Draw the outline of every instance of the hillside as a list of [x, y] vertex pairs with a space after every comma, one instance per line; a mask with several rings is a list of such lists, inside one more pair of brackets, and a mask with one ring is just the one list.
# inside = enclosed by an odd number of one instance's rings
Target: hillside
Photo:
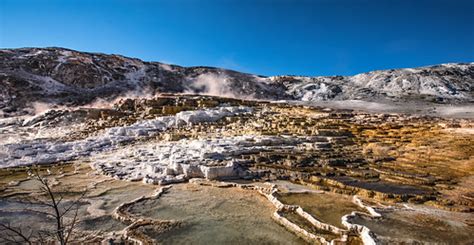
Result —
[[20, 48], [22, 49], [0, 49], [0, 114], [4, 117], [28, 114], [33, 114], [44, 107], [57, 106], [81, 106], [93, 103], [97, 105], [121, 97], [147, 97], [159, 93], [194, 93], [248, 99], [311, 101], [312, 102], [353, 100], [374, 101], [388, 100], [392, 101], [429, 102], [452, 104], [464, 104], [474, 102], [474, 63], [460, 64], [445, 64], [420, 68], [377, 71], [350, 76], [310, 77], [294, 76], [283, 76], [265, 77], [212, 67], [184, 67], [156, 62], [147, 62], [118, 55], [80, 52], [62, 48]]

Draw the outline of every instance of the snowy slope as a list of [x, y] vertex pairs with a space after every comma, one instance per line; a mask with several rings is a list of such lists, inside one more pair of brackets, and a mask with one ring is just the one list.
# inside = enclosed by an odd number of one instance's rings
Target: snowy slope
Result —
[[[445, 64], [433, 66], [409, 69], [403, 69], [376, 71], [359, 74], [354, 76], [318, 77], [291, 77], [293, 81], [285, 83], [289, 93], [293, 95], [297, 100], [309, 101], [332, 100], [368, 99], [381, 98], [397, 98], [413, 100], [420, 99], [430, 100], [440, 102], [444, 101], [449, 102], [472, 102], [474, 93], [474, 63], [466, 64]], [[273, 80], [288, 80], [288, 77], [274, 77]]]
[[100, 102], [103, 103], [121, 96], [150, 96], [157, 93], [196, 93], [250, 99], [317, 101], [352, 100], [365, 100], [394, 99], [412, 101], [428, 101], [442, 103], [473, 103], [474, 63], [462, 64], [448, 64], [410, 69], [375, 71], [352, 76], [312, 77], [288, 76], [266, 77], [209, 67], [183, 67], [155, 62], [147, 62], [123, 56], [81, 52], [60, 48], [0, 49], [0, 117], [37, 113], [38, 104], [52, 106], [77, 106]]

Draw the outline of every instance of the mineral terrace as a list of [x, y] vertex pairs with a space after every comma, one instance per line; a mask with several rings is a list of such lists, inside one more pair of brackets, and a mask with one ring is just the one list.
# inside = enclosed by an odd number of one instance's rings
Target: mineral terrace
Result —
[[41, 195], [27, 174], [27, 166], [40, 165], [46, 176], [54, 181], [55, 187], [73, 197], [80, 188], [89, 189], [80, 208], [81, 218], [76, 238], [78, 242], [146, 243], [187, 243], [206, 244], [212, 241], [222, 243], [277, 243], [368, 244], [417, 243], [472, 244], [474, 228], [474, 128], [473, 119], [451, 119], [399, 114], [370, 114], [348, 110], [206, 96], [162, 94], [149, 99], [122, 99], [109, 108], [78, 108], [47, 111], [33, 117], [13, 117], [0, 120], [0, 196], [0, 221], [15, 222], [34, 230], [42, 216], [40, 205], [23, 202], [30, 195]]

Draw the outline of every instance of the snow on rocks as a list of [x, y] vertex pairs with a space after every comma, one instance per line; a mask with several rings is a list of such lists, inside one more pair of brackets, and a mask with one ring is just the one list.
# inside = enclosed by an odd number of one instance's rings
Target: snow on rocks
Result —
[[269, 80], [276, 82], [284, 83], [287, 93], [297, 100], [308, 101], [345, 100], [352, 99], [366, 99], [373, 100], [375, 96], [382, 98], [406, 98], [412, 100], [424, 98], [436, 97], [458, 101], [467, 101], [470, 96], [469, 91], [472, 91], [472, 84], [469, 80], [469, 74], [473, 72], [474, 63], [460, 64], [444, 64], [435, 66], [414, 68], [410, 69], [396, 69], [375, 71], [349, 76], [309, 77], [282, 76], [270, 77]]
[[115, 127], [107, 129], [101, 134], [97, 136], [93, 136], [82, 140], [68, 142], [56, 141], [53, 139], [37, 139], [12, 143], [0, 142], [0, 167], [8, 167], [39, 164], [47, 164], [75, 159], [96, 154], [104, 150], [110, 150], [115, 148], [122, 143], [134, 141], [138, 139], [154, 135], [167, 129], [200, 123], [211, 122], [215, 122], [225, 117], [248, 113], [253, 110], [248, 107], [220, 107], [211, 109], [190, 111], [184, 111], [172, 116], [159, 117], [154, 119], [141, 121], [131, 125], [122, 127]]

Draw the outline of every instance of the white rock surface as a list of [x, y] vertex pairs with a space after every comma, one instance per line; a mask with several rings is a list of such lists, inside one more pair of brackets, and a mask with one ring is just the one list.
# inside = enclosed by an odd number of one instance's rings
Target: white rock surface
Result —
[[126, 142], [132, 142], [140, 138], [152, 136], [158, 133], [174, 127], [181, 127], [198, 123], [211, 122], [215, 122], [225, 117], [238, 115], [245, 113], [249, 113], [253, 110], [248, 107], [219, 107], [212, 109], [180, 112], [173, 116], [159, 117], [155, 119], [140, 121], [129, 126], [108, 128], [102, 134], [81, 140], [66, 142], [58, 142], [54, 139], [36, 139], [16, 142], [12, 143], [0, 141], [0, 167], [8, 167], [25, 165], [44, 164], [48, 164], [63, 161], [67, 161], [95, 154], [105, 150], [111, 150], [117, 148], [118, 144]]
[[242, 155], [278, 148], [294, 148], [312, 141], [312, 138], [300, 137], [260, 136], [243, 135], [229, 138], [197, 139], [184, 139], [172, 142], [150, 143], [139, 145], [134, 145], [114, 151], [94, 156], [92, 161], [91, 166], [103, 173], [120, 179], [135, 180], [142, 180], [147, 183], [164, 184], [178, 182], [191, 178], [223, 179], [228, 178], [243, 177], [253, 174], [240, 166], [245, 161], [241, 159]]

